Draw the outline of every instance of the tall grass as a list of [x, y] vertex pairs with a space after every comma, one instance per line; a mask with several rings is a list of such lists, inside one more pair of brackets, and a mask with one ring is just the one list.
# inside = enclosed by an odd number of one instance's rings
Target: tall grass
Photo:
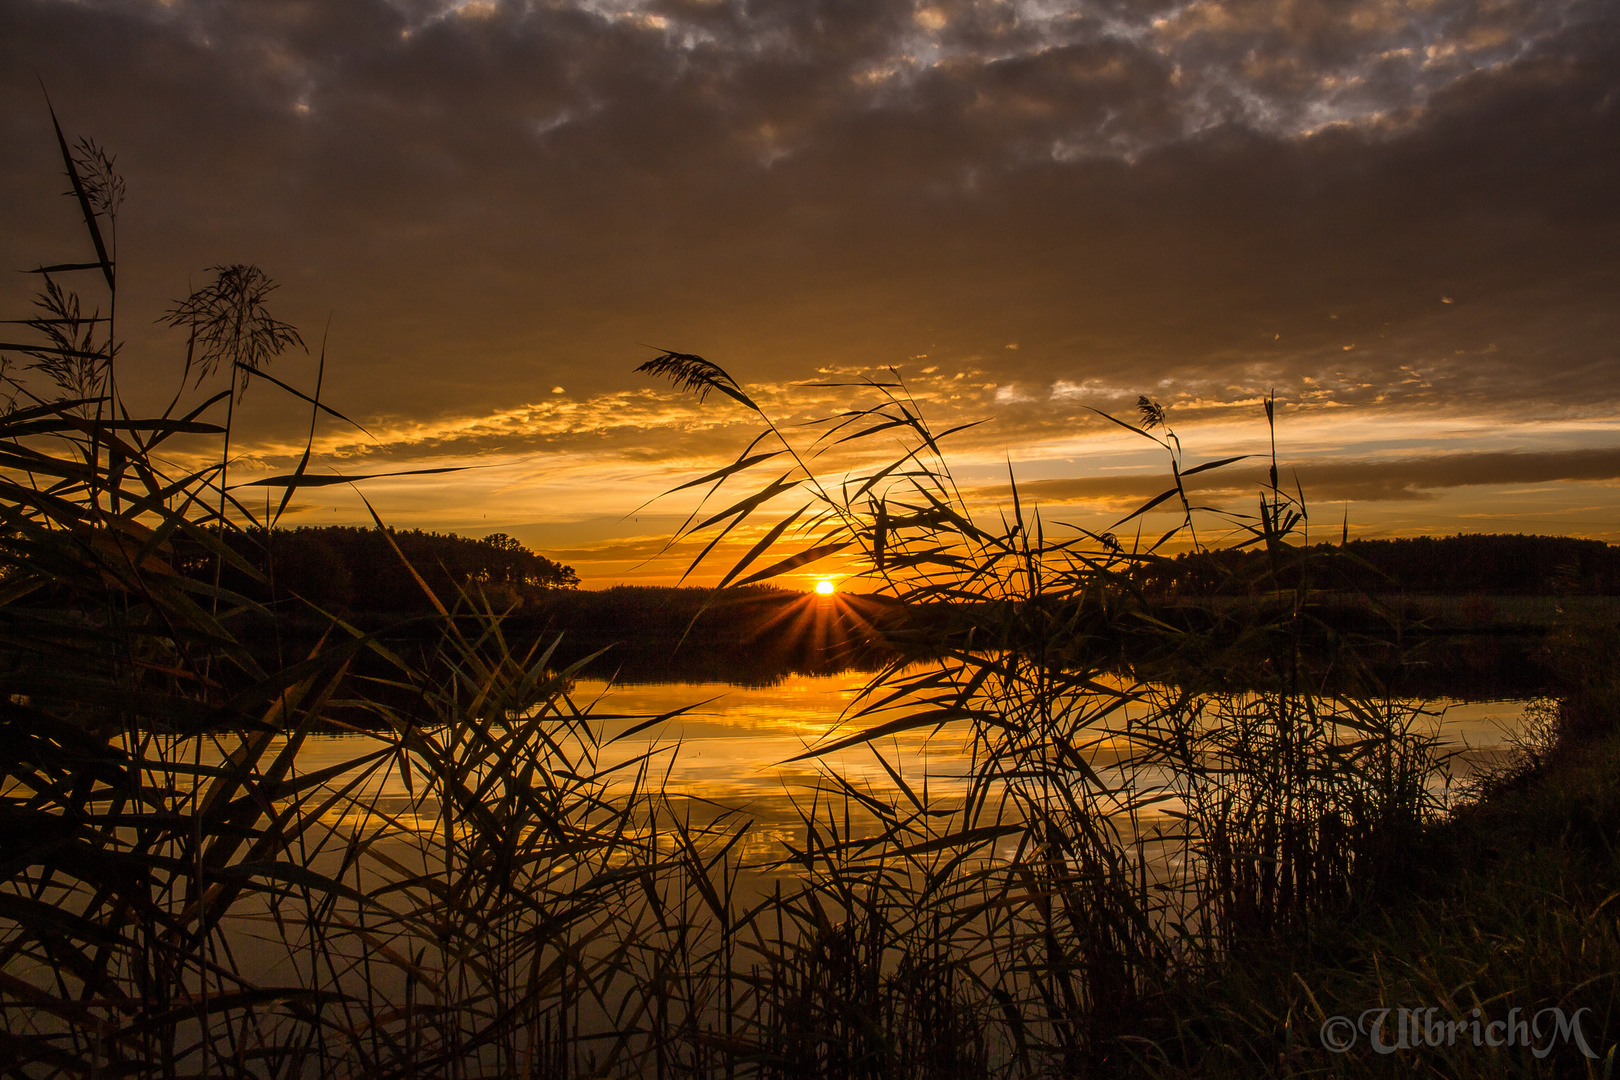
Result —
[[[174, 567], [203, 558], [261, 581], [245, 551], [306, 487], [315, 422], [342, 414], [262, 368], [296, 333], [263, 310], [266, 278], [239, 266], [236, 313], [251, 331], [208, 361], [206, 325], [193, 319], [182, 379], [216, 361], [231, 383], [188, 413], [130, 418], [117, 391], [115, 328], [57, 279], [85, 273], [115, 311], [117, 249], [102, 236], [113, 180], [89, 181], [65, 138], [62, 153], [96, 259], [44, 270], [50, 315], [24, 352], [90, 372], [39, 397], [19, 378], [17, 403], [0, 417], [0, 825], [6, 873], [0, 891], [0, 1040], [20, 1075], [962, 1077], [1085, 1073], [1130, 1065], [1139, 1023], [1188, 974], [1213, 969], [1252, 939], [1302, 929], [1372, 890], [1406, 838], [1432, 814], [1433, 746], [1313, 615], [1313, 590], [1290, 541], [1305, 522], [1304, 498], [1271, 481], [1255, 514], [1226, 524], [1269, 554], [1245, 617], [1199, 630], [1164, 621], [1142, 600], [1130, 573], [1197, 532], [1184, 479], [1236, 459], [1191, 465], [1155, 402], [1127, 427], [1168, 454], [1173, 486], [1102, 534], [1052, 524], [1013, 491], [1008, 510], [985, 515], [961, 495], [935, 433], [898, 379], [849, 387], [863, 399], [804, 439], [774, 423], [732, 376], [700, 357], [665, 353], [646, 369], [758, 419], [761, 433], [731, 464], [701, 479], [710, 500], [685, 531], [711, 543], [774, 515], [721, 581], [748, 586], [833, 557], [851, 560], [874, 591], [939, 618], [903, 619], [883, 635], [893, 663], [875, 674], [834, 733], [804, 756], [865, 747], [893, 783], [874, 789], [828, 769], [800, 798], [801, 831], [770, 867], [743, 865], [746, 812], [660, 794], [661, 756], [650, 749], [610, 766], [602, 724], [627, 724], [625, 740], [668, 717], [613, 717], [577, 699], [551, 648], [508, 641], [501, 612], [471, 584], [449, 606], [419, 578], [438, 637], [421, 655], [405, 656], [336, 618], [308, 655], [272, 658], [246, 644], [273, 610]], [[311, 406], [311, 441], [294, 473], [253, 482], [283, 497], [258, 515], [227, 479], [233, 410], [250, 382], [293, 394]], [[909, 776], [884, 741], [907, 731], [965, 741], [972, 753], [964, 777]], [[817, 472], [824, 449], [867, 451], [898, 438], [902, 449], [835, 476]], [[169, 465], [171, 438], [221, 439], [219, 461], [189, 470]], [[1158, 506], [1180, 507], [1179, 524], [1156, 540], [1120, 541]]]
[[[1307, 519], [1303, 494], [1282, 490], [1275, 457], [1255, 515], [1222, 514], [1228, 534], [1267, 553], [1244, 614], [1201, 632], [1165, 624], [1134, 589], [1132, 570], [1161, 559], [1171, 541], [1199, 542], [1185, 478], [1239, 459], [1190, 464], [1162, 406], [1143, 397], [1137, 424], [1107, 417], [1167, 453], [1173, 485], [1101, 534], [1048, 522], [1010, 487], [1010, 507], [987, 518], [960, 495], [940, 444], [954, 431], [934, 433], [899, 379], [855, 386], [872, 400], [829, 419], [806, 445], [796, 444], [725, 371], [697, 356], [668, 353], [643, 366], [700, 395], [713, 389], [760, 417], [762, 432], [731, 464], [705, 477], [713, 503], [693, 514], [687, 536], [716, 540], [773, 509], [776, 520], [722, 578], [740, 583], [766, 580], [830, 557], [852, 560], [859, 580], [911, 607], [962, 605], [972, 620], [921, 620], [943, 635], [890, 642], [900, 659], [873, 677], [837, 734], [805, 756], [866, 745], [895, 781], [890, 793], [865, 792], [830, 774], [834, 795], [872, 820], [864, 836], [807, 811], [807, 850], [796, 853], [807, 910], [836, 912], [826, 921], [869, 951], [859, 963], [879, 1001], [902, 1002], [913, 985], [902, 975], [949, 956], [953, 982], [928, 1007], [971, 1019], [977, 1071], [1086, 1070], [1118, 1060], [1139, 1016], [1172, 979], [1218, 964], [1252, 936], [1295, 930], [1363, 895], [1398, 866], [1403, 845], [1439, 808], [1430, 783], [1441, 764], [1419, 714], [1384, 695], [1351, 647], [1315, 616], [1313, 578], [1332, 571], [1330, 556], [1303, 556], [1292, 541]], [[928, 800], [884, 753], [887, 737], [918, 729], [969, 742], [973, 757], [961, 798]], [[820, 453], [901, 439], [904, 446], [830, 478], [816, 472]], [[1155, 540], [1124, 545], [1117, 535], [1164, 505], [1179, 508], [1179, 523]], [[928, 1067], [893, 1065], [900, 1048], [931, 1044], [901, 1024], [888, 1029], [889, 1065], [869, 1075], [930, 1075]], [[1156, 672], [1175, 672], [1173, 685], [1155, 684], [1121, 657], [1123, 641]], [[823, 924], [800, 913], [800, 940], [825, 940]], [[883, 1006], [848, 989], [864, 1016], [883, 1015]], [[878, 911], [882, 933], [864, 930]]]
[[[172, 437], [229, 437], [208, 411], [237, 396], [294, 333], [262, 312], [263, 289], [232, 309], [247, 328], [212, 361], [228, 366], [234, 385], [183, 416], [130, 418], [116, 389], [113, 326], [57, 279], [89, 271], [115, 308], [116, 251], [100, 231], [111, 212], [86, 181], [64, 137], [63, 157], [97, 260], [42, 268], [49, 316], [27, 321], [44, 340], [22, 347], [58, 390], [43, 398], [14, 376], [15, 404], [0, 417], [0, 825], [5, 867], [0, 906], [4, 1057], [28, 1075], [566, 1075], [624, 1048], [578, 1042], [575, 1031], [616, 989], [623, 953], [595, 948], [649, 866], [644, 799], [633, 777], [607, 798], [608, 779], [598, 771], [600, 723], [569, 696], [570, 669], [555, 670], [546, 651], [514, 649], [475, 589], [462, 593], [457, 610], [438, 609], [439, 641], [421, 660], [409, 660], [336, 620], [313, 652], [280, 663], [245, 643], [272, 611], [175, 567], [204, 557], [263, 581], [237, 549], [266, 527], [226, 484], [228, 449], [215, 464], [177, 472], [167, 462]], [[348, 731], [341, 753], [311, 760], [312, 734]], [[294, 474], [268, 482], [290, 494], [307, 483], [308, 451]], [[182, 378], [198, 363], [193, 333]], [[319, 399], [272, 380], [327, 414]]]

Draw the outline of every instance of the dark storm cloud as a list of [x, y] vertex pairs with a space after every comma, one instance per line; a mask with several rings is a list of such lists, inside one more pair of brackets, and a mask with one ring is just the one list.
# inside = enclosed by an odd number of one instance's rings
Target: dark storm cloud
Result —
[[[95, 133], [120, 153], [132, 188], [122, 227], [135, 309], [155, 312], [206, 264], [254, 258], [287, 284], [279, 299], [305, 327], [335, 310], [335, 392], [362, 414], [465, 418], [540, 399], [554, 383], [587, 395], [625, 389], [639, 342], [702, 351], [750, 381], [800, 378], [825, 362], [974, 364], [1031, 431], [1073, 421], [1073, 386], [1230, 400], [1267, 388], [1366, 406], [1551, 413], [1613, 408], [1615, 397], [1619, 51], [1613, 5], [1586, 3], [1201, 2], [1177, 5], [820, 0], [497, 3], [73, 3], [0, 1], [6, 160], [5, 260], [50, 259], [70, 232], [33, 71], [46, 80], [69, 127]], [[131, 323], [132, 346], [157, 346]]]

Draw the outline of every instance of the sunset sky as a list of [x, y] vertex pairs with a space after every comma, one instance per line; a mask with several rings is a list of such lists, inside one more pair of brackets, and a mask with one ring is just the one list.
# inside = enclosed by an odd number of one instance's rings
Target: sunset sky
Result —
[[[1127, 413], [1144, 392], [1167, 405], [1192, 463], [1264, 447], [1263, 394], [1277, 392], [1281, 464], [1299, 475], [1321, 538], [1429, 533], [1542, 532], [1620, 539], [1620, 4], [1558, 0], [1123, 3], [1044, 0], [556, 0], [552, 2], [0, 0], [0, 266], [20, 268], [86, 257], [39, 83], [70, 135], [91, 135], [116, 156], [129, 190], [118, 220], [122, 389], [160, 410], [178, 378], [184, 341], [155, 320], [218, 263], [254, 262], [283, 284], [270, 307], [328, 355], [323, 397], [372, 433], [325, 422], [316, 434], [319, 468], [353, 473], [474, 464], [461, 473], [373, 482], [364, 490], [391, 524], [481, 535], [501, 530], [578, 569], [588, 586], [673, 580], [678, 560], [651, 561], [691, 503], [645, 501], [735, 455], [753, 433], [750, 415], [715, 397], [702, 405], [632, 370], [664, 348], [716, 360], [785, 424], [846, 408], [855, 392], [810, 385], [899, 372], [937, 426], [988, 418], [953, 441], [957, 480], [988, 507], [1003, 495], [1009, 466], [1049, 518], [1101, 529], [1164, 484], [1163, 460], [1088, 409]], [[308, 417], [261, 384], [248, 394], [238, 476], [287, 470], [301, 451]], [[359, 523], [365, 511], [341, 488], [305, 493], [287, 524]], [[32, 278], [0, 279], [0, 318], [27, 317]], [[316, 360], [299, 352], [276, 360], [273, 375], [311, 389]], [[1258, 473], [1245, 462], [1210, 499], [1246, 505]]]

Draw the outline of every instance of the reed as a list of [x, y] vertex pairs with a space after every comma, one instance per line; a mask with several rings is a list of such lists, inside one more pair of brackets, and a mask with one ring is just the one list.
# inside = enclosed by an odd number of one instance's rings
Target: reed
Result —
[[[595, 949], [647, 870], [641, 790], [598, 773], [600, 722], [570, 696], [571, 670], [503, 639], [500, 614], [470, 585], [450, 609], [423, 583], [440, 637], [421, 657], [405, 658], [335, 618], [309, 654], [274, 663], [243, 641], [277, 619], [270, 608], [176, 568], [208, 559], [273, 592], [273, 558], [245, 558], [296, 489], [319, 482], [304, 471], [255, 483], [287, 496], [261, 520], [226, 481], [229, 456], [189, 472], [168, 466], [172, 439], [229, 436], [208, 411], [237, 396], [297, 333], [261, 312], [267, 277], [242, 267], [236, 336], [199, 361], [228, 371], [233, 385], [184, 415], [130, 418], [115, 387], [113, 326], [57, 279], [86, 272], [116, 306], [116, 252], [101, 233], [116, 175], [89, 184], [63, 138], [63, 159], [97, 260], [41, 268], [48, 319], [27, 320], [44, 339], [21, 349], [57, 388], [50, 398], [13, 375], [14, 405], [0, 416], [0, 636], [0, 827], [6, 864], [0, 902], [4, 1056], [26, 1075], [576, 1075], [594, 1053], [575, 1037], [584, 1016], [618, 990], [620, 954]], [[311, 733], [349, 730], [346, 754], [310, 761]], [[199, 365], [196, 345], [212, 331], [194, 324], [183, 378]], [[318, 399], [271, 378], [322, 415], [341, 416]]]
[[[938, 971], [938, 956], [954, 957], [949, 994], [936, 990], [928, 1008], [964, 1019], [967, 1029], [974, 1073], [1097, 1069], [1122, 1060], [1140, 1018], [1177, 979], [1219, 966], [1254, 937], [1306, 930], [1400, 870], [1403, 846], [1442, 809], [1430, 784], [1444, 765], [1420, 712], [1384, 695], [1353, 647], [1318, 616], [1314, 580], [1333, 573], [1336, 554], [1303, 551], [1296, 538], [1308, 518], [1303, 494], [1282, 489], [1275, 456], [1255, 514], [1218, 515], [1235, 544], [1266, 553], [1244, 609], [1206, 630], [1176, 629], [1146, 604], [1137, 584], [1175, 539], [1200, 544], [1185, 479], [1239, 459], [1190, 463], [1163, 407], [1143, 397], [1138, 423], [1106, 418], [1157, 444], [1168, 456], [1173, 485], [1101, 534], [1048, 522], [1011, 487], [1011, 507], [987, 520], [961, 496], [935, 433], [899, 378], [853, 387], [871, 400], [829, 419], [800, 446], [728, 374], [699, 357], [667, 353], [643, 368], [688, 390], [717, 389], [761, 418], [761, 434], [729, 465], [701, 479], [711, 487], [685, 535], [711, 541], [697, 561], [756, 514], [776, 519], [721, 579], [739, 584], [763, 581], [837, 555], [876, 591], [909, 606], [970, 609], [971, 619], [919, 620], [940, 630], [888, 635], [896, 662], [874, 676], [837, 734], [805, 757], [866, 745], [895, 781], [890, 794], [862, 791], [829, 773], [833, 802], [870, 820], [864, 835], [808, 811], [805, 850], [794, 853], [802, 888], [796, 941], [825, 942], [828, 925], [870, 951], [858, 966], [877, 981], [841, 992], [865, 1014], [899, 1018], [910, 1007], [903, 972]], [[929, 799], [885, 757], [884, 739], [918, 729], [969, 742], [973, 761], [959, 799]], [[851, 1060], [863, 1037], [853, 1029], [823, 1041], [815, 1067], [842, 1075], [932, 1075], [931, 1066], [893, 1064], [929, 1041], [890, 1021], [887, 1065], [867, 1073], [836, 1067], [829, 1046]], [[899, 454], [869, 455], [841, 475], [818, 474], [819, 454], [903, 439]], [[1179, 523], [1155, 540], [1121, 544], [1118, 533], [1160, 506], [1178, 507]], [[1121, 658], [1126, 639], [1156, 673], [1175, 672], [1168, 687]], [[882, 933], [864, 929], [879, 911]]]
[[[1415, 713], [1381, 692], [1316, 612], [1314, 584], [1333, 562], [1294, 543], [1307, 517], [1303, 495], [1282, 490], [1275, 464], [1255, 515], [1222, 518], [1239, 543], [1267, 553], [1242, 605], [1211, 625], [1167, 623], [1142, 596], [1140, 579], [1180, 537], [1200, 543], [1185, 479], [1237, 459], [1191, 464], [1162, 407], [1144, 399], [1132, 430], [1167, 453], [1173, 486], [1102, 534], [1051, 523], [1014, 493], [1008, 511], [985, 515], [961, 496], [936, 433], [898, 378], [848, 387], [861, 400], [805, 436], [776, 424], [729, 373], [700, 357], [669, 352], [646, 367], [719, 406], [749, 409], [761, 433], [731, 464], [689, 484], [709, 491], [682, 533], [707, 543], [692, 571], [733, 534], [759, 537], [721, 576], [723, 588], [746, 588], [834, 556], [852, 561], [873, 590], [926, 616], [873, 627], [892, 663], [874, 675], [835, 733], [803, 756], [865, 747], [893, 783], [875, 790], [827, 768], [799, 802], [801, 833], [766, 866], [744, 862], [745, 811], [661, 794], [659, 747], [620, 752], [662, 717], [612, 717], [577, 697], [554, 643], [514, 643], [494, 593], [469, 582], [449, 597], [392, 548], [431, 608], [410, 656], [314, 607], [326, 633], [305, 654], [272, 660], [244, 642], [278, 623], [273, 528], [295, 491], [355, 479], [309, 473], [315, 425], [347, 418], [263, 366], [299, 338], [263, 309], [269, 279], [245, 265], [170, 313], [189, 334], [181, 391], [158, 418], [130, 418], [117, 391], [115, 326], [58, 279], [82, 273], [116, 310], [116, 249], [103, 234], [117, 180], [106, 155], [74, 155], [60, 139], [95, 260], [43, 268], [46, 311], [28, 348], [57, 391], [40, 397], [22, 377], [0, 427], [0, 834], [6, 870], [0, 892], [0, 1041], [22, 1075], [499, 1077], [970, 1077], [1096, 1074], [1140, 1061], [1142, 1017], [1162, 1014], [1175, 990], [1253, 946], [1311, 928], [1371, 893], [1436, 807], [1429, 784], [1440, 765]], [[293, 473], [232, 486], [228, 438], [243, 387], [258, 380], [311, 406], [310, 440]], [[972, 765], [952, 783], [905, 772], [885, 741], [912, 731], [966, 742]], [[172, 440], [218, 438], [220, 457], [190, 471], [170, 466]], [[1180, 507], [1179, 523], [1156, 540], [1120, 540], [1159, 506]], [[230, 384], [182, 415], [183, 383], [222, 372]], [[314, 732], [347, 732], [337, 756], [312, 754]], [[847, 451], [863, 463], [844, 473], [817, 470]], [[282, 494], [256, 513], [243, 489]], [[177, 572], [212, 560], [215, 577]], [[628, 725], [611, 747], [603, 724]]]

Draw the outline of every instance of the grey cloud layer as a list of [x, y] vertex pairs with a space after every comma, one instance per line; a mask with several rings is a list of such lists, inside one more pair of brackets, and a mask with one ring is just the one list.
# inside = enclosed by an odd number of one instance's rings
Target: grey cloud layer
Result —
[[[1306, 462], [1283, 471], [1282, 482], [1291, 488], [1296, 479], [1313, 503], [1431, 499], [1443, 489], [1489, 485], [1541, 484], [1566, 481], [1620, 481], [1620, 447], [1548, 452], [1449, 453], [1417, 458], [1375, 461]], [[1023, 499], [1053, 503], [1100, 501], [1112, 503], [1144, 501], [1163, 492], [1168, 478], [1160, 474], [1022, 481], [1018, 492]], [[1201, 498], [1242, 496], [1248, 501], [1267, 482], [1265, 469], [1233, 466], [1187, 481], [1187, 490]], [[1003, 487], [983, 489], [985, 495], [1004, 496]]]
[[[1064, 424], [1074, 405], [1054, 389], [1091, 384], [1233, 399], [1269, 387], [1362, 405], [1560, 412], [1612, 407], [1616, 398], [1620, 47], [1613, 5], [1590, 2], [1196, 2], [1191, 4], [668, 0], [541, 4], [92, 2], [0, 0], [0, 117], [7, 145], [1, 257], [13, 265], [54, 256], [70, 231], [33, 71], [46, 79], [69, 126], [96, 134], [121, 154], [132, 188], [122, 234], [138, 311], [184, 291], [186, 274], [214, 262], [252, 258], [284, 280], [285, 312], [308, 327], [337, 312], [333, 392], [362, 415], [466, 416], [536, 400], [554, 383], [585, 396], [626, 389], [638, 342], [705, 352], [750, 380], [800, 379], [825, 362], [973, 364], [1033, 426]], [[161, 342], [132, 324], [132, 357]]]

